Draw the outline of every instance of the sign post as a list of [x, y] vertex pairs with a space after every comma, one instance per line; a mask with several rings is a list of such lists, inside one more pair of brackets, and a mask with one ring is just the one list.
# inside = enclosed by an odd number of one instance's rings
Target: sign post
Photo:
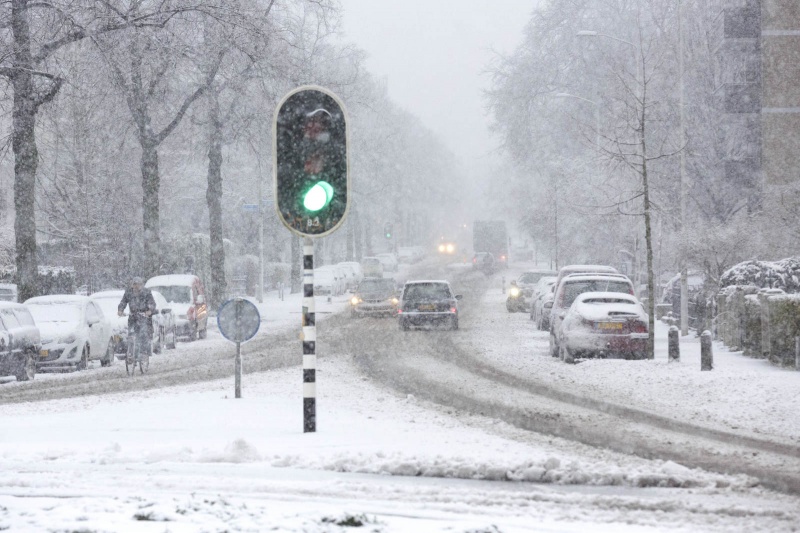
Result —
[[302, 351], [303, 373], [303, 432], [316, 432], [316, 335], [313, 268], [314, 262], [314, 239], [331, 234], [341, 226], [349, 210], [350, 184], [348, 169], [348, 135], [346, 114], [343, 102], [332, 91], [316, 86], [302, 86], [289, 92], [278, 104], [273, 125], [274, 183], [275, 207], [279, 220], [293, 233], [304, 238], [303, 255]]
[[241, 398], [241, 376], [242, 372], [241, 343], [251, 339], [257, 332], [260, 326], [260, 315], [256, 306], [251, 302], [242, 298], [235, 298], [225, 301], [221, 306], [217, 315], [218, 327], [225, 338], [236, 343], [235, 368], [235, 398]]

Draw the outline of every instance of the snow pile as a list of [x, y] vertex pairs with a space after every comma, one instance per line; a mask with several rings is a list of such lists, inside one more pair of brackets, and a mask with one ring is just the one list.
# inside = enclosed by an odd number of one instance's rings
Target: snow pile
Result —
[[760, 288], [770, 288], [781, 289], [788, 293], [800, 293], [800, 256], [788, 258], [773, 262], [753, 260], [740, 263], [727, 270], [722, 276], [720, 282], [720, 287], [736, 286], [754, 286]]

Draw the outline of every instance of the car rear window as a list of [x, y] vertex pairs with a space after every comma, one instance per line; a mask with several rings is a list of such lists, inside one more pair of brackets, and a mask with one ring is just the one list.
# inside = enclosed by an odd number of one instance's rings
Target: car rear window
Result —
[[177, 303], [192, 303], [192, 292], [191, 287], [176, 285], [174, 286], [158, 286], [148, 287], [152, 291], [158, 291], [164, 296], [167, 301]]
[[35, 326], [34, 320], [30, 313], [25, 309], [14, 309], [14, 313], [17, 318], [22, 325], [27, 326]]
[[451, 298], [451, 293], [448, 285], [441, 283], [415, 283], [406, 287], [404, 294], [404, 300], [425, 300], [444, 299]]
[[588, 292], [615, 292], [628, 294], [632, 294], [632, 287], [630, 283], [623, 280], [598, 280], [591, 280], [569, 281], [564, 283], [562, 306], [564, 308], [570, 307], [576, 298], [581, 294]]

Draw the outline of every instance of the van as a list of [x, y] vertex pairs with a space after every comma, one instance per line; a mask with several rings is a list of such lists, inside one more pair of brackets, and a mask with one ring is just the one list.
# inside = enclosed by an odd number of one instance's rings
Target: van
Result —
[[192, 341], [198, 338], [205, 339], [207, 335], [208, 307], [203, 284], [198, 276], [190, 274], [158, 275], [148, 280], [145, 285], [150, 290], [160, 292], [168, 302], [175, 318], [177, 334]]

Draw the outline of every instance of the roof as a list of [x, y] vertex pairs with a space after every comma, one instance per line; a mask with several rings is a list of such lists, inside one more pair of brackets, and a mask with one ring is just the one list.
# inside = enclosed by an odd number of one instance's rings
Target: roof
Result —
[[450, 283], [446, 280], [410, 280], [405, 282], [406, 285], [413, 284], [419, 284], [426, 283], [430, 284], [437, 283], [449, 284]]
[[606, 265], [568, 265], [560, 268], [559, 272], [563, 273], [572, 272], [595, 272], [618, 273], [618, 270], [616, 268]]
[[569, 281], [574, 281], [576, 280], [581, 281], [599, 279], [607, 280], [608, 279], [626, 281], [632, 284], [631, 280], [625, 275], [613, 273], [586, 273], [584, 274], [578, 273], [563, 277], [561, 281], [563, 283]]
[[17, 308], [25, 308], [24, 304], [15, 302], [5, 301], [0, 300], [0, 309]]
[[174, 274], [170, 275], [162, 275], [153, 277], [148, 280], [145, 285], [148, 289], [155, 286], [192, 286], [196, 279], [198, 279], [197, 276], [190, 274]]
[[595, 298], [599, 299], [603, 298], [616, 299], [623, 299], [627, 300], [632, 304], [638, 303], [638, 299], [634, 296], [629, 294], [616, 292], [588, 292], [578, 295], [575, 301], [583, 301], [587, 299], [591, 299]]
[[90, 299], [88, 296], [76, 295], [56, 294], [58, 295], [50, 295], [34, 297], [29, 299], [24, 302], [26, 304], [66, 303], [82, 303]]

